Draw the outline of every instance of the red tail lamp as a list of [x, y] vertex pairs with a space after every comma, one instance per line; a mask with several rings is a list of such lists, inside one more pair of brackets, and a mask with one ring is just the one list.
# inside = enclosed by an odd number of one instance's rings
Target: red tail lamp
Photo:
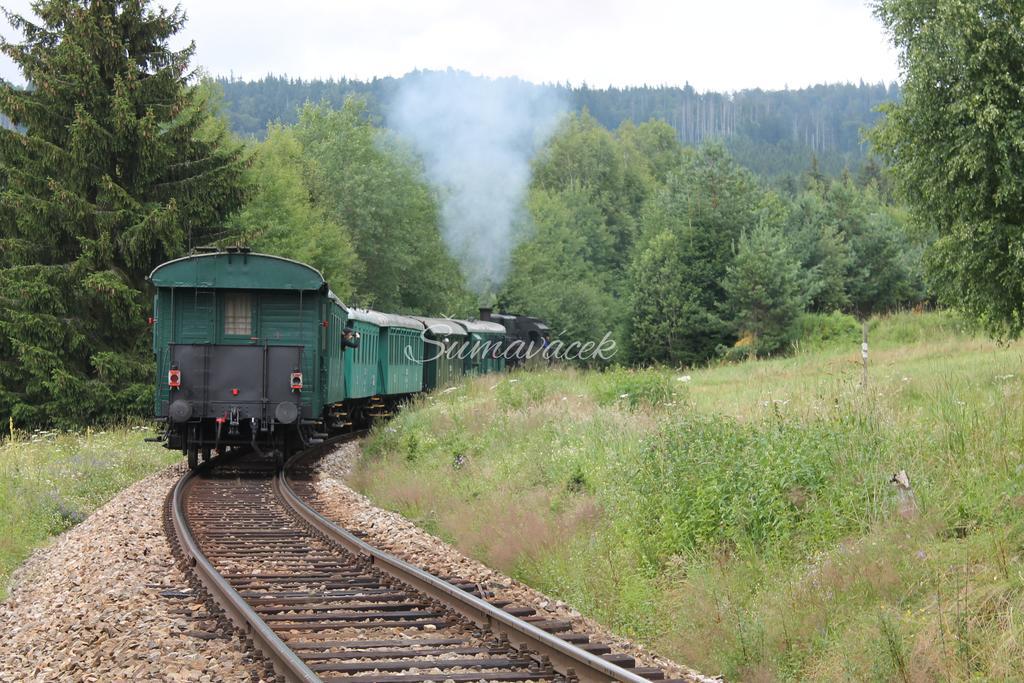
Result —
[[303, 387], [303, 374], [297, 370], [292, 372], [290, 376], [290, 386], [293, 391], [301, 391]]
[[180, 388], [181, 384], [181, 371], [176, 368], [171, 368], [168, 373], [168, 384], [170, 388], [175, 389]]
[[232, 388], [231, 392], [233, 396], [238, 396], [239, 394], [239, 389], [237, 388]]

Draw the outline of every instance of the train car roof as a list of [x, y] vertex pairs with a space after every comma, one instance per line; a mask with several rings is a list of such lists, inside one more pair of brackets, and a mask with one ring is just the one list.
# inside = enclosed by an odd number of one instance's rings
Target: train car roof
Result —
[[435, 336], [442, 335], [467, 336], [467, 331], [463, 323], [447, 318], [442, 318], [418, 316], [411, 316], [424, 325], [427, 333]]
[[276, 256], [235, 249], [233, 250], [197, 253], [166, 262], [156, 267], [146, 279], [158, 287], [256, 289], [301, 291], [320, 290], [326, 283], [321, 273], [312, 267], [300, 262]]
[[499, 323], [475, 320], [458, 320], [457, 322], [465, 328], [470, 333], [505, 334], [506, 330], [504, 326]]
[[366, 322], [381, 327], [398, 327], [422, 331], [424, 328], [424, 324], [415, 318], [365, 309], [348, 309], [348, 314], [350, 319]]

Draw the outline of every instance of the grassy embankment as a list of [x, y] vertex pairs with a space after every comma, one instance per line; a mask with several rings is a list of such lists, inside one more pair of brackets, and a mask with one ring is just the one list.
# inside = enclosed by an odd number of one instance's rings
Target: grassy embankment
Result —
[[76, 524], [128, 485], [181, 459], [179, 454], [143, 440], [152, 430], [139, 426], [126, 426], [81, 434], [48, 432], [8, 435], [0, 440], [0, 600], [6, 596], [10, 572], [27, 557], [34, 548]]
[[[401, 511], [475, 556], [700, 670], [742, 680], [810, 679], [1012, 679], [1024, 672], [1024, 343], [1004, 346], [970, 336], [948, 314], [902, 315], [872, 321], [870, 389], [860, 389], [859, 329], [854, 326], [832, 341], [806, 339], [795, 357], [691, 370], [686, 373], [667, 371], [584, 373], [567, 370], [486, 378], [425, 398], [373, 435], [352, 481], [380, 504]], [[913, 495], [901, 495], [889, 478], [902, 469], [909, 474]]]

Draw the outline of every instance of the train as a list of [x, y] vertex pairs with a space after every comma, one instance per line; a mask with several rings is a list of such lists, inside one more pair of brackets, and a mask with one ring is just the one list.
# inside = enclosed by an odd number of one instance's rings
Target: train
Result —
[[217, 454], [248, 448], [280, 464], [291, 454], [343, 431], [364, 428], [393, 414], [398, 407], [417, 394], [461, 381], [466, 376], [502, 372], [535, 362], [550, 344], [550, 330], [544, 320], [481, 309], [479, 318], [471, 320], [404, 315], [347, 307], [332, 291], [319, 270], [301, 262], [238, 247], [199, 250], [157, 266], [147, 278], [155, 290], [151, 327], [156, 366], [155, 417], [163, 426], [159, 439], [169, 449], [181, 450], [193, 470]]

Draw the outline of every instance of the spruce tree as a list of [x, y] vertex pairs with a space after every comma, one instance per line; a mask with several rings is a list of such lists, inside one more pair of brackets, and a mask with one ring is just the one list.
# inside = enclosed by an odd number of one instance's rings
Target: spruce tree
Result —
[[767, 223], [762, 223], [740, 237], [733, 262], [729, 265], [723, 283], [727, 296], [724, 308], [731, 315], [739, 335], [753, 337], [757, 354], [765, 355], [781, 351], [794, 338], [798, 319], [808, 298], [802, 288], [803, 282], [798, 259], [791, 254], [790, 248], [781, 232]]
[[0, 109], [18, 128], [0, 130], [0, 415], [26, 426], [49, 424], [69, 426], [147, 410], [153, 376], [146, 321], [150, 304], [144, 277], [158, 263], [220, 236], [216, 227], [243, 203], [245, 155], [241, 146], [231, 141], [225, 125], [211, 117], [207, 100], [189, 82], [193, 44], [179, 51], [169, 49], [168, 39], [182, 28], [186, 16], [178, 9], [153, 8], [146, 0], [39, 0], [32, 5], [38, 21], [7, 12], [7, 19], [22, 35], [22, 42], [3, 41], [0, 47], [20, 68], [28, 86], [0, 85]]
[[721, 315], [721, 303], [726, 297], [722, 282], [734, 254], [734, 245], [743, 231], [754, 227], [771, 202], [752, 174], [738, 165], [720, 144], [709, 144], [685, 158], [679, 169], [669, 173], [667, 185], [652, 199], [643, 215], [641, 238], [634, 251], [631, 278], [633, 305], [631, 325], [634, 361], [690, 365], [705, 361], [713, 355], [717, 346], [731, 343], [731, 329]]
[[268, 127], [265, 140], [257, 146], [253, 164], [249, 174], [256, 189], [244, 209], [231, 218], [230, 224], [240, 229], [244, 241], [256, 251], [288, 257], [308, 264], [320, 270], [334, 293], [347, 303], [354, 300], [356, 283], [362, 279], [363, 267], [354, 249], [350, 228], [326, 211], [324, 197], [330, 196], [332, 190], [324, 185], [322, 168], [304, 150], [293, 127], [273, 124]]

